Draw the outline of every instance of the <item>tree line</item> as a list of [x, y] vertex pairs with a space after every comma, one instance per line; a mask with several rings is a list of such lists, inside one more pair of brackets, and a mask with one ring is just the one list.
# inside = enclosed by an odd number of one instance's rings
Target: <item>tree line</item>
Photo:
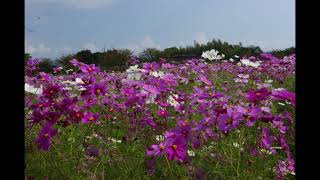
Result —
[[[263, 52], [259, 46], [250, 46], [244, 47], [241, 43], [234, 45], [232, 45], [226, 42], [223, 42], [219, 39], [214, 39], [205, 44], [201, 44], [195, 41], [193, 45], [188, 46], [184, 47], [171, 47], [161, 50], [154, 48], [148, 48], [139, 53], [137, 57], [141, 62], [147, 62], [156, 61], [160, 58], [164, 58], [169, 62], [175, 62], [179, 63], [183, 60], [193, 58], [200, 58], [202, 53], [203, 52], [208, 50], [215, 49], [224, 54], [226, 59], [232, 58], [236, 55], [241, 56], [256, 56]], [[65, 69], [73, 69], [73, 67], [68, 61], [72, 59], [76, 59], [87, 64], [95, 64], [103, 70], [110, 71], [122, 71], [128, 68], [129, 64], [129, 61], [133, 54], [133, 51], [126, 49], [111, 49], [101, 52], [97, 52], [93, 53], [89, 50], [82, 50], [76, 53], [65, 55], [53, 60], [49, 58], [42, 58], [39, 65], [40, 70], [48, 73], [52, 73], [54, 67], [58, 67], [59, 66]], [[295, 47], [291, 47], [283, 50], [274, 50], [268, 53], [272, 53], [275, 57], [282, 58], [290, 54], [295, 53]], [[30, 54], [25, 53], [25, 59], [31, 58]]]

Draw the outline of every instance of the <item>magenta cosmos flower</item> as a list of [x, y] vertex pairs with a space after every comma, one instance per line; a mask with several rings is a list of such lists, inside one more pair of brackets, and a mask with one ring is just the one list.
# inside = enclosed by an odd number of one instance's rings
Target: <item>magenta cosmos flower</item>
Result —
[[235, 110], [239, 113], [241, 114], [243, 120], [244, 120], [246, 125], [249, 126], [249, 127], [254, 125], [254, 122], [258, 119], [261, 112], [261, 109], [259, 107], [255, 107], [250, 109], [243, 108], [242, 106], [236, 106]]
[[146, 152], [147, 155], [150, 156], [156, 156], [163, 155], [165, 152], [165, 147], [163, 143], [158, 144], [160, 145], [150, 145], [152, 146], [148, 148]]
[[267, 97], [271, 94], [266, 88], [262, 88], [255, 91], [253, 90], [249, 90], [246, 94], [245, 96], [248, 101], [256, 103], [263, 100], [267, 99]]
[[295, 93], [290, 92], [284, 89], [283, 90], [279, 90], [275, 89], [276, 90], [272, 90], [272, 98], [278, 100], [287, 100], [293, 104], [294, 107], [296, 103], [295, 98]]
[[186, 152], [187, 145], [185, 139], [180, 135], [178, 135], [172, 138], [167, 138], [165, 142], [164, 142], [166, 154], [168, 159], [171, 160], [177, 159], [176, 160], [181, 162], [184, 161], [187, 155]]
[[269, 150], [273, 153], [275, 153], [275, 150], [271, 148], [272, 142], [272, 138], [273, 138], [270, 133], [270, 129], [265, 127], [263, 127], [262, 130], [260, 143], [260, 147], [265, 148]]
[[94, 122], [98, 119], [99, 115], [100, 114], [95, 114], [91, 112], [84, 112], [83, 115], [82, 122], [86, 124], [89, 123]]
[[106, 82], [105, 80], [101, 80], [99, 83], [95, 84], [93, 88], [93, 92], [97, 95], [104, 95], [106, 92]]
[[77, 61], [79, 60], [73, 59], [69, 61], [73, 66], [77, 67], [81, 65], [84, 65], [84, 63]]
[[243, 117], [238, 112], [229, 107], [227, 109], [227, 113], [223, 114], [220, 115], [218, 119], [218, 128], [224, 133], [226, 133], [232, 129], [233, 129], [239, 126], [239, 120]]
[[155, 86], [144, 84], [143, 87], [143, 89], [149, 92], [149, 93], [156, 94], [160, 94], [160, 93], [159, 89]]
[[51, 142], [52, 137], [57, 133], [56, 129], [54, 129], [52, 128], [53, 124], [49, 122], [47, 122], [42, 128], [40, 131], [36, 140], [36, 144], [38, 145], [38, 148], [47, 151], [49, 149]]
[[80, 69], [83, 73], [90, 74], [95, 73], [100, 71], [100, 68], [95, 66], [95, 64], [87, 65], [86, 64], [81, 66], [80, 65]]
[[158, 110], [157, 115], [161, 117], [166, 117], [164, 118], [168, 117], [169, 114], [168, 113], [166, 110]]

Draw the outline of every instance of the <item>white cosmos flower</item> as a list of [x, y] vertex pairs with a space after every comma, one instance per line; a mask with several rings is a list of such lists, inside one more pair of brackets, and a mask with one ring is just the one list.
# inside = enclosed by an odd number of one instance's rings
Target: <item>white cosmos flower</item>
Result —
[[250, 77], [249, 74], [238, 74], [237, 76], [240, 78], [248, 79]]
[[73, 69], [69, 69], [65, 71], [67, 72], [65, 73], [68, 73], [72, 71], [73, 71]]
[[174, 94], [170, 95], [169, 94], [167, 101], [170, 105], [174, 106], [174, 107], [179, 105], [179, 102], [178, 102], [174, 99], [175, 98], [173, 97], [178, 98], [178, 95]]
[[261, 110], [264, 112], [271, 113], [271, 111], [269, 107], [267, 107], [263, 106], [262, 108], [261, 106]]
[[284, 149], [281, 147], [272, 147], [272, 149]]
[[241, 59], [241, 61], [240, 59], [241, 63], [247, 66], [250, 66], [256, 68], [260, 66], [260, 62], [253, 62], [248, 59]]
[[269, 84], [273, 82], [273, 80], [267, 80], [264, 82]]
[[81, 78], [76, 78], [75, 81], [77, 84], [85, 84], [82, 80]]
[[138, 65], [133, 65], [135, 66], [130, 66], [129, 69], [126, 70], [127, 74], [128, 73], [140, 72], [139, 71]]
[[271, 155], [272, 153], [272, 152], [266, 149], [261, 149], [260, 151], [266, 154], [267, 154]]
[[191, 150], [187, 150], [188, 155], [191, 156], [195, 156], [195, 152]]
[[81, 91], [85, 91], [87, 89], [83, 87], [78, 87], [77, 90]]
[[156, 102], [154, 101], [157, 95], [155, 94], [149, 94], [149, 96], [147, 100], [146, 99], [146, 104], [150, 104]]
[[201, 56], [201, 57], [211, 60], [209, 61], [215, 60], [219, 60], [224, 58], [225, 56], [224, 54], [220, 55], [217, 54], [220, 52], [214, 49], [211, 49], [213, 50], [203, 52]]
[[127, 75], [127, 79], [132, 80], [140, 80], [141, 78], [141, 74], [139, 73], [131, 73]]
[[152, 94], [143, 89], [141, 91], [142, 94], [146, 94], [149, 95], [146, 101], [146, 104], [150, 104], [155, 102], [155, 99], [157, 95], [156, 94]]
[[127, 74], [127, 79], [132, 80], [140, 80], [141, 78], [141, 73], [139, 72], [142, 72], [141, 69], [138, 68], [138, 65], [134, 65], [136, 66], [130, 66], [129, 69], [126, 70], [126, 71], [128, 75]]
[[25, 84], [25, 91], [33, 94], [42, 94], [43, 92], [42, 86], [41, 84], [40, 88], [36, 88], [26, 83]]
[[239, 148], [240, 146], [238, 143], [234, 142], [233, 145], [234, 147]]
[[272, 86], [271, 85], [267, 83], [262, 83], [264, 84], [257, 84], [258, 89], [264, 88], [268, 88]]
[[156, 135], [156, 140], [159, 141], [163, 141], [164, 140], [164, 136], [162, 135]]
[[152, 71], [150, 74], [155, 77], [160, 77], [161, 79], [164, 75], [165, 74], [161, 71], [157, 72], [158, 71]]
[[234, 62], [234, 59], [232, 58], [230, 58], [229, 61]]
[[67, 84], [76, 85], [78, 83], [71, 81], [62, 81], [62, 84]]
[[239, 56], [238, 55], [234, 55], [235, 58], [239, 58]]
[[275, 93], [287, 90], [283, 88], [278, 88], [271, 90]]
[[63, 90], [72, 90], [72, 88], [70, 87], [63, 87]]
[[114, 138], [110, 138], [108, 137], [107, 139], [115, 143], [121, 143], [123, 141], [115, 139]]

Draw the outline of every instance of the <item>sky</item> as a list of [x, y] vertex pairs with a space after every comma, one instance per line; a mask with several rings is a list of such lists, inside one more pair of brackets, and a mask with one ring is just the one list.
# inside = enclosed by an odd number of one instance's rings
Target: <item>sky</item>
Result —
[[127, 48], [133, 50], [136, 54], [147, 48], [154, 48], [163, 49], [174, 46], [182, 46], [193, 45], [194, 41], [205, 43], [215, 38], [233, 44], [254, 45], [260, 46], [262, 50], [267, 51], [274, 49], [284, 49], [295, 45], [295, 0], [289, 0], [38, 0], [37, 0], [25, 0], [25, 51], [37, 58], [57, 58], [63, 55], [77, 52], [84, 49], [88, 49], [95, 52], [113, 48]]

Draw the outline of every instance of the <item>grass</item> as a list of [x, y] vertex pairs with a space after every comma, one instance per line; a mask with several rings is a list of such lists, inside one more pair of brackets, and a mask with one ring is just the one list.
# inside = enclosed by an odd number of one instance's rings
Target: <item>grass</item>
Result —
[[[207, 151], [200, 149], [194, 151], [196, 155], [189, 160], [186, 164], [179, 164], [174, 161], [167, 161], [164, 156], [156, 158], [156, 166], [154, 176], [148, 176], [146, 168], [146, 160], [150, 158], [145, 155], [146, 148], [155, 142], [155, 135], [161, 133], [150, 128], [140, 129], [133, 129], [134, 137], [118, 144], [108, 140], [108, 137], [120, 140], [128, 133], [129, 129], [126, 123], [118, 121], [114, 124], [111, 120], [102, 120], [103, 125], [73, 125], [66, 127], [58, 127], [58, 131], [59, 135], [53, 139], [52, 147], [48, 152], [38, 151], [33, 142], [40, 127], [36, 126], [31, 129], [26, 129], [25, 141], [26, 147], [26, 165], [25, 172], [26, 176], [31, 176], [37, 179], [42, 179], [46, 177], [59, 180], [64, 179], [130, 179], [134, 180], [165, 179], [196, 179], [196, 172], [203, 172], [207, 179], [233, 179], [238, 180], [271, 179], [275, 179], [275, 173], [273, 169], [277, 160], [285, 156], [281, 152], [274, 155], [266, 155], [262, 158], [252, 156], [246, 148], [247, 145], [256, 146], [257, 137], [261, 134], [256, 128], [261, 124], [257, 123], [254, 127], [248, 128], [241, 128], [226, 135], [218, 141], [213, 141], [214, 145]], [[225, 71], [221, 71], [211, 77], [217, 91], [224, 91], [222, 87], [226, 87], [231, 90], [226, 94], [235, 97], [236, 88], [231, 88], [234, 86], [233, 75]], [[295, 76], [289, 76], [283, 84], [273, 83], [273, 87], [283, 87], [293, 92], [295, 91]], [[86, 156], [84, 152], [86, 144], [95, 145], [100, 151], [100, 156], [92, 158]], [[274, 104], [272, 110], [277, 113], [287, 111], [294, 113], [294, 109]], [[191, 87], [195, 86], [197, 82], [193, 82], [186, 87], [177, 87], [192, 92]], [[294, 149], [294, 137], [290, 137], [289, 145]], [[192, 118], [199, 121], [201, 116], [193, 113]], [[246, 150], [241, 152], [240, 148], [234, 146], [234, 142], [238, 144]], [[155, 114], [157, 107], [150, 107]], [[242, 88], [242, 90], [250, 89], [250, 85]], [[294, 176], [288, 175], [287, 179], [294, 179]], [[102, 138], [97, 138], [94, 134], [98, 134]], [[222, 84], [227, 81], [227, 85]], [[97, 108], [97, 112], [102, 111]], [[207, 146], [212, 145], [208, 142]]]

